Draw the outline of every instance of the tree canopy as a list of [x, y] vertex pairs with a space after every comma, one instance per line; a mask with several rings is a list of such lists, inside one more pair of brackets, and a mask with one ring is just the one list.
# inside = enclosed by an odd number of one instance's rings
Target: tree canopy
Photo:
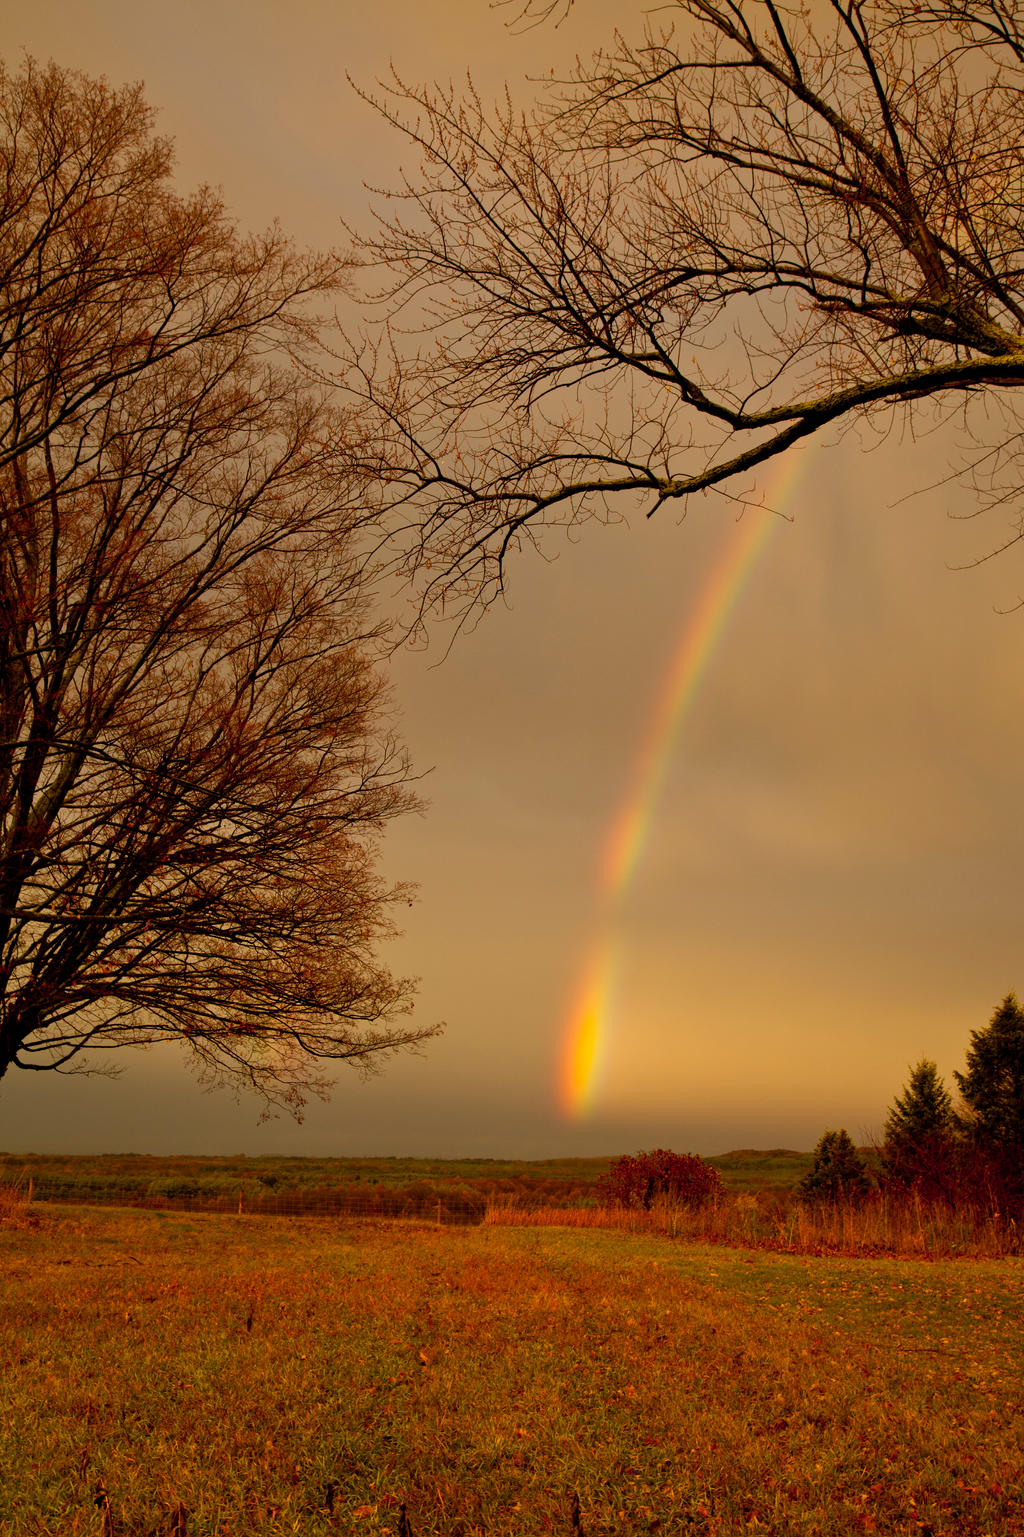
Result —
[[378, 109], [410, 138], [419, 167], [387, 201], [361, 254], [379, 278], [386, 329], [352, 349], [365, 396], [378, 415], [377, 465], [387, 479], [392, 532], [427, 601], [459, 611], [501, 590], [508, 553], [553, 523], [571, 524], [639, 502], [649, 512], [712, 489], [743, 506], [758, 467], [821, 433], [866, 420], [884, 431], [896, 413], [929, 425], [944, 413], [964, 413], [981, 446], [970, 472], [975, 489], [997, 500], [1019, 489], [1017, 394], [1024, 379], [1024, 5], [1014, 0], [823, 0], [812, 8], [768, 0], [675, 0], [651, 13], [645, 36], [617, 37], [526, 115], [449, 88], [418, 89], [393, 79], [375, 96]]
[[317, 304], [332, 302], [345, 273], [337, 256], [298, 253], [278, 231], [242, 236], [208, 189], [182, 197], [171, 186], [171, 147], [154, 133], [142, 92], [29, 62], [19, 74], [0, 70], [0, 901], [0, 1068], [73, 1068], [127, 1045], [181, 1041], [199, 1066], [293, 1105], [324, 1084], [317, 1063], [344, 1058], [364, 1065], [432, 1033], [404, 1022], [412, 990], [376, 958], [402, 890], [389, 890], [374, 870], [381, 827], [412, 804], [404, 755], [391, 737], [360, 557], [365, 495], [355, 425], [313, 380], [321, 352]]
[[696, 1208], [720, 1196], [723, 1187], [719, 1171], [695, 1154], [677, 1154], [665, 1148], [618, 1157], [599, 1181], [599, 1191], [618, 1205], [649, 1210], [653, 1201], [660, 1197], [674, 1203]]

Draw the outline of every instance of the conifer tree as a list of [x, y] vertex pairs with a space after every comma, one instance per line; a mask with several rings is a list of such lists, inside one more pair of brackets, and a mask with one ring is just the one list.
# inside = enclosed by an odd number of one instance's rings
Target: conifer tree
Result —
[[813, 1166], [797, 1187], [799, 1195], [806, 1201], [817, 1203], [861, 1198], [869, 1192], [870, 1182], [866, 1165], [845, 1128], [825, 1131], [815, 1149]]
[[916, 1186], [929, 1196], [949, 1195], [951, 1188], [952, 1166], [956, 1141], [956, 1118], [951, 1097], [933, 1061], [922, 1059], [913, 1068], [903, 1093], [894, 1100], [884, 1126], [883, 1162], [887, 1175], [901, 1183]]
[[1024, 1162], [1024, 1011], [1012, 991], [1001, 1002], [987, 1027], [972, 1031], [965, 1073], [953, 1073], [967, 1110], [965, 1122], [975, 1141], [986, 1151], [1007, 1158], [1018, 1165]]

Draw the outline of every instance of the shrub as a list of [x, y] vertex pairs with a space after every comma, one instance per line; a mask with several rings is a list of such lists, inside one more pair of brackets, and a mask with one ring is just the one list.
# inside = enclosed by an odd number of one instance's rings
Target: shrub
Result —
[[723, 1190], [720, 1174], [697, 1155], [676, 1153], [663, 1149], [619, 1157], [597, 1184], [600, 1194], [618, 1205], [649, 1210], [655, 1197], [662, 1196], [687, 1207], [700, 1207]]

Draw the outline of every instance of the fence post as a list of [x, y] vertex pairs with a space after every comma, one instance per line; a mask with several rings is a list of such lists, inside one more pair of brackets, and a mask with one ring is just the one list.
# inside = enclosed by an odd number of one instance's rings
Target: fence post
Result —
[[442, 1202], [439, 1198], [437, 1206], [437, 1224], [439, 1228], [442, 1224]]
[[34, 1184], [33, 1178], [30, 1174], [28, 1185], [27, 1200], [27, 1204], [31, 1204], [33, 1200]]
[[243, 1195], [240, 1189], [238, 1200], [238, 1215], [242, 1215], [243, 1211]]

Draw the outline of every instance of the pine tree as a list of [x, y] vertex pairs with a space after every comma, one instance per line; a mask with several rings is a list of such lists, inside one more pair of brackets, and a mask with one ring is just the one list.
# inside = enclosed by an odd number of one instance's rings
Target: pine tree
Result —
[[965, 1122], [976, 1143], [989, 1153], [997, 1155], [1019, 1167], [1024, 1160], [1024, 1011], [1012, 991], [1003, 999], [986, 1028], [972, 1031], [965, 1073], [953, 1073], [967, 1110]]
[[951, 1097], [942, 1081], [935, 1063], [923, 1058], [912, 1070], [904, 1092], [894, 1100], [884, 1125], [883, 1164], [887, 1175], [902, 1184], [915, 1186], [928, 1197], [950, 1196], [953, 1188], [957, 1125]]
[[814, 1151], [814, 1165], [797, 1187], [799, 1195], [806, 1201], [817, 1203], [860, 1199], [869, 1192], [870, 1182], [866, 1165], [845, 1128], [824, 1132]]

